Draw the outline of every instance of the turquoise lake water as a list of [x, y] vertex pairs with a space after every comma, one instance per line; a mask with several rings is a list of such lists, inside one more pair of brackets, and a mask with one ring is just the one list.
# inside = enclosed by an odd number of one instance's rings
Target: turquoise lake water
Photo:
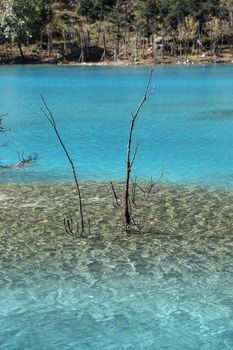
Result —
[[[164, 170], [163, 186], [151, 202], [146, 202], [139, 217], [143, 225], [149, 217], [153, 230], [142, 235], [126, 235], [121, 230], [122, 210], [112, 207], [112, 193], [102, 181], [123, 180], [127, 137], [131, 111], [135, 109], [143, 95], [150, 67], [92, 67], [0, 66], [0, 114], [9, 113], [4, 119], [5, 126], [11, 129], [2, 139], [9, 146], [0, 148], [2, 164], [18, 161], [17, 152], [26, 154], [37, 153], [40, 158], [31, 168], [0, 171], [0, 350], [233, 350], [233, 192], [233, 173], [233, 65], [206, 66], [180, 66], [156, 67], [154, 73], [155, 93], [145, 105], [136, 125], [134, 141], [140, 143], [133, 174], [142, 180], [159, 177]], [[93, 234], [89, 239], [73, 239], [66, 236], [62, 224], [63, 217], [76, 208], [76, 197], [69, 185], [59, 184], [71, 179], [70, 169], [51, 128], [41, 112], [41, 93], [53, 111], [61, 134], [77, 166], [79, 178], [88, 181], [81, 185], [85, 203], [84, 208], [90, 214]]]
[[[36, 166], [16, 172], [1, 173], [0, 182], [57, 181], [62, 181], [72, 178], [65, 158], [49, 125], [40, 111], [40, 94], [42, 94], [56, 117], [57, 125], [78, 168], [79, 178], [86, 180], [118, 180], [123, 178], [127, 136], [130, 120], [130, 114], [137, 106], [143, 95], [149, 72], [149, 67], [125, 67], [121, 68], [95, 67], [56, 67], [15, 66], [11, 67], [0, 67], [0, 80], [1, 114], [8, 113], [4, 124], [12, 129], [5, 139], [9, 141], [9, 147], [0, 150], [2, 163], [10, 163], [18, 160], [17, 152], [27, 154], [35, 152], [41, 157]], [[146, 104], [136, 125], [134, 142], [139, 142], [139, 149], [133, 173], [141, 179], [159, 176], [162, 170], [164, 171], [163, 181], [167, 182], [193, 184], [209, 184], [229, 187], [233, 185], [233, 86], [232, 81], [233, 65], [223, 65], [225, 66], [155, 67], [153, 82], [156, 90], [154, 94]]]

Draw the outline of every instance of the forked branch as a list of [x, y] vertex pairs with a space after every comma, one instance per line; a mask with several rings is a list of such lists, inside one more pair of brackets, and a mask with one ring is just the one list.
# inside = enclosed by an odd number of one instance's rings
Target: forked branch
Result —
[[125, 225], [125, 229], [128, 233], [130, 230], [131, 222], [132, 220], [130, 212], [130, 196], [129, 192], [130, 182], [130, 177], [132, 168], [137, 152], [138, 146], [136, 146], [136, 148], [134, 152], [133, 156], [131, 159], [132, 145], [132, 141], [135, 124], [136, 121], [143, 106], [148, 98], [153, 94], [154, 90], [154, 88], [153, 87], [150, 91], [152, 77], [153, 73], [153, 69], [151, 69], [149, 76], [148, 82], [146, 87], [144, 95], [138, 107], [135, 112], [131, 114], [132, 116], [129, 133], [128, 140], [127, 149], [126, 170], [125, 191], [124, 202], [125, 206], [124, 211]]

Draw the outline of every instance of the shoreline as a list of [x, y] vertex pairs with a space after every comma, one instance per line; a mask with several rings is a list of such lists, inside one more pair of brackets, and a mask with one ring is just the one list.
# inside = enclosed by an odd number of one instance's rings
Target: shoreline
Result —
[[107, 67], [144, 66], [155, 66], [178, 65], [184, 65], [188, 66], [193, 65], [205, 65], [228, 64], [233, 64], [233, 55], [225, 56], [210, 56], [205, 54], [198, 56], [176, 57], [169, 56], [162, 58], [149, 59], [145, 59], [134, 62], [127, 60], [118, 60], [116, 61], [108, 60], [101, 62], [92, 61], [88, 62], [78, 62], [74, 60], [66, 61], [68, 60], [59, 60], [53, 57], [49, 58], [45, 58], [38, 56], [30, 55], [26, 56], [24, 60], [20, 57], [16, 56], [17, 57], [7, 58], [0, 57], [0, 66], [23, 65], [40, 65], [63, 66], [101, 66]]

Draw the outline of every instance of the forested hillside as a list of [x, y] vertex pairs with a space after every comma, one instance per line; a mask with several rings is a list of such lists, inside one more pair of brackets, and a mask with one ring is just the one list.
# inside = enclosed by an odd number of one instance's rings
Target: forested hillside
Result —
[[224, 57], [232, 58], [233, 30], [233, 0], [95, 0], [0, 0], [0, 53], [2, 62], [13, 59], [21, 61], [28, 59], [42, 60], [85, 62], [91, 61], [124, 60], [131, 62], [140, 62], [146, 60], [165, 62], [172, 58], [202, 57], [203, 61], [207, 57], [219, 58]]

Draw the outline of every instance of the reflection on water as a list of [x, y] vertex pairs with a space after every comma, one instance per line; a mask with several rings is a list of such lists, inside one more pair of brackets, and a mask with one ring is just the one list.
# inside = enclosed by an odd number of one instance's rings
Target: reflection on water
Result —
[[217, 109], [213, 111], [206, 110], [208, 111], [205, 112], [204, 110], [201, 116], [195, 118], [195, 119], [200, 120], [206, 120], [210, 121], [221, 122], [223, 123], [229, 120], [230, 121], [232, 121], [233, 115], [233, 109]]
[[[1, 216], [0, 243], [1, 286], [0, 291], [0, 349], [95, 349], [117, 349], [216, 350], [233, 348], [233, 244], [232, 234], [233, 216], [233, 194], [187, 187], [161, 187], [154, 198], [146, 202], [139, 201], [135, 216], [137, 221], [146, 225], [145, 233], [140, 235], [129, 235], [122, 232], [122, 209], [113, 207], [111, 189], [108, 184], [82, 184], [86, 216], [91, 218], [91, 237], [87, 239], [73, 239], [65, 236], [62, 224], [63, 217], [68, 215], [75, 216], [75, 190], [69, 185], [34, 185], [27, 186], [11, 185], [1, 186], [0, 203]], [[120, 193], [123, 186], [118, 185]]]

